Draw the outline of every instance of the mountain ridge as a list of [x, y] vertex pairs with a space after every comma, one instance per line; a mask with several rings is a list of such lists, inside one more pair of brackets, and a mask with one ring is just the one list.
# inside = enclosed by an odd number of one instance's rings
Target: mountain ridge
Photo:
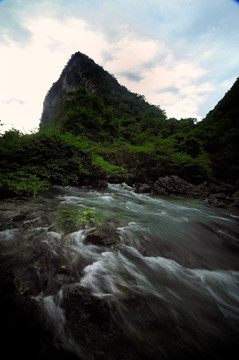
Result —
[[63, 103], [69, 91], [74, 91], [78, 89], [78, 87], [84, 87], [90, 95], [96, 95], [100, 97], [107, 106], [118, 107], [121, 102], [130, 107], [134, 103], [144, 102], [149, 108], [153, 109], [156, 115], [161, 118], [166, 118], [164, 111], [159, 108], [161, 107], [152, 105], [145, 101], [144, 96], [131, 92], [124, 86], [120, 84], [114, 76], [105, 70], [86, 55], [80, 52], [77, 52], [73, 54], [64, 68], [58, 80], [53, 83], [44, 100], [42, 115], [40, 121], [40, 130], [42, 130], [57, 123], [59, 118], [63, 116]]

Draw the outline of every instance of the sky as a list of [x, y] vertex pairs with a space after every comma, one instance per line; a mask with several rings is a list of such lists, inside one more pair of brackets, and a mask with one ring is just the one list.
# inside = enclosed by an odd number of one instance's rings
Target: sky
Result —
[[145, 96], [146, 100], [166, 111], [168, 118], [173, 117], [178, 119], [192, 117], [201, 120], [217, 103], [231, 87], [239, 75], [239, 48], [238, 44], [239, 24], [239, 2], [234, 0], [0, 0], [0, 119], [1, 123], [0, 132], [13, 128], [26, 132], [37, 131], [41, 116], [44, 98], [54, 82], [58, 79], [62, 71], [72, 54], [79, 51], [87, 55], [118, 79], [119, 83], [125, 86], [131, 91]]

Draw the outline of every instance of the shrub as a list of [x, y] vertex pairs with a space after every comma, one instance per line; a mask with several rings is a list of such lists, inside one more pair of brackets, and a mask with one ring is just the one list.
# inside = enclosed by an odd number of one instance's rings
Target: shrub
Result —
[[0, 195], [5, 197], [6, 196], [31, 196], [35, 197], [39, 192], [46, 190], [50, 187], [50, 183], [48, 181], [39, 179], [36, 175], [30, 174], [23, 171], [18, 171], [10, 173], [0, 175]]

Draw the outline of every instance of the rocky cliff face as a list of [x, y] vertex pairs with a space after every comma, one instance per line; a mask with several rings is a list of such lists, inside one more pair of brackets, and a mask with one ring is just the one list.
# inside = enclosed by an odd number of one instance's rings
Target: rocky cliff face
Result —
[[90, 94], [98, 93], [97, 92], [96, 84], [93, 80], [90, 75], [90, 70], [94, 68], [95, 69], [104, 71], [101, 67], [95, 64], [94, 61], [89, 58], [85, 55], [79, 52], [78, 52], [73, 55], [64, 69], [61, 74], [60, 78], [53, 84], [51, 88], [48, 92], [45, 98], [43, 105], [43, 109], [42, 116], [40, 122], [40, 128], [41, 130], [45, 128], [49, 125], [52, 125], [57, 122], [57, 119], [62, 112], [63, 101], [69, 91], [76, 90], [80, 85], [86, 88]]
[[[63, 106], [65, 97], [69, 91], [77, 90], [80, 86], [86, 88], [90, 95], [96, 95], [101, 98], [106, 106], [109, 106], [115, 110], [117, 109], [116, 116], [122, 117], [124, 114], [130, 117], [135, 116], [139, 118], [143, 118], [142, 113], [144, 112], [147, 117], [149, 112], [153, 118], [166, 119], [166, 116], [163, 110], [161, 110], [159, 106], [153, 106], [146, 101], [143, 96], [131, 92], [125, 87], [119, 84], [116, 78], [94, 62], [94, 61], [87, 56], [79, 52], [78, 52], [73, 55], [64, 69], [60, 77], [52, 86], [45, 98], [43, 106], [43, 111], [40, 123], [40, 130], [57, 125], [59, 119], [64, 116]], [[124, 104], [124, 110], [122, 114], [122, 108], [121, 104]], [[135, 108], [136, 113], [132, 112], [132, 108]]]

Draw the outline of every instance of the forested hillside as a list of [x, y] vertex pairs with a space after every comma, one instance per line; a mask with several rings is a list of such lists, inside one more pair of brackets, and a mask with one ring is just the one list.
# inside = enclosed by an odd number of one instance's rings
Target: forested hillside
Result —
[[224, 97], [206, 117], [203, 121], [198, 124], [197, 130], [195, 130], [195, 134], [203, 144], [204, 148], [210, 155], [212, 166], [212, 172], [214, 177], [226, 182], [234, 182], [238, 180], [239, 174], [239, 77], [230, 90], [226, 93]]
[[195, 119], [168, 119], [160, 107], [149, 104], [143, 96], [129, 92], [126, 88], [119, 84], [117, 80], [84, 54], [76, 53], [70, 60], [57, 82], [53, 84], [45, 99], [39, 133], [24, 136], [14, 129], [0, 136], [1, 167], [0, 188], [1, 196], [20, 195], [35, 195], [53, 184], [68, 185], [80, 185], [84, 183], [91, 183], [99, 179], [105, 179], [116, 182], [127, 178], [129, 174], [133, 183], [156, 181], [161, 176], [176, 175], [192, 183], [198, 184], [206, 180], [212, 183], [229, 183], [236, 186], [238, 180], [239, 160], [238, 144], [239, 140], [238, 118], [239, 110], [239, 80], [237, 80], [231, 89], [202, 122], [196, 123]]

